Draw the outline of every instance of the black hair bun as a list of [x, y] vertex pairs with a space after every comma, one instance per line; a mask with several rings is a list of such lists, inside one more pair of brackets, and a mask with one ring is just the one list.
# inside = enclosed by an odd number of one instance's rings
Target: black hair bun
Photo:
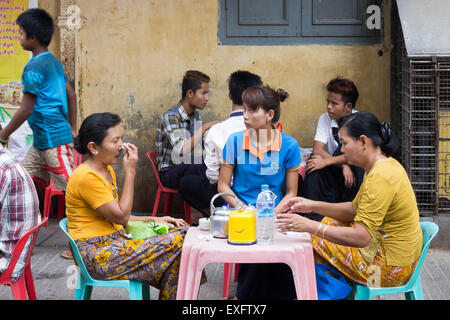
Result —
[[387, 122], [381, 122], [381, 135], [383, 142], [388, 143], [391, 137], [392, 133], [390, 126], [391, 125]]
[[288, 93], [282, 89], [278, 89], [276, 92], [278, 95], [280, 102], [284, 102], [289, 96], [289, 93]]
[[381, 122], [381, 134], [382, 144], [380, 145], [381, 149], [387, 156], [391, 156], [395, 154], [397, 152], [398, 148], [398, 141], [396, 136], [393, 131], [392, 131], [389, 123], [387, 122]]

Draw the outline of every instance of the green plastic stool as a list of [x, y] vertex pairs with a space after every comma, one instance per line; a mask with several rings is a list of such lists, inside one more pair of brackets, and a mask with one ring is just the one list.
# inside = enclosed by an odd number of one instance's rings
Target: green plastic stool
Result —
[[81, 257], [78, 247], [67, 231], [67, 218], [63, 218], [59, 223], [59, 226], [68, 237], [75, 259], [80, 271], [75, 292], [75, 300], [90, 300], [93, 288], [94, 287], [110, 287], [123, 288], [128, 290], [130, 300], [150, 300], [150, 290], [149, 285], [138, 281], [128, 280], [94, 280], [89, 274]]
[[373, 297], [382, 295], [399, 294], [404, 293], [407, 300], [423, 300], [424, 298], [421, 286], [420, 275], [421, 269], [430, 245], [431, 240], [435, 237], [439, 230], [438, 225], [433, 222], [421, 222], [420, 224], [423, 231], [423, 249], [414, 271], [409, 281], [406, 285], [398, 287], [369, 287], [358, 284], [354, 284], [354, 288], [355, 300], [369, 300]]

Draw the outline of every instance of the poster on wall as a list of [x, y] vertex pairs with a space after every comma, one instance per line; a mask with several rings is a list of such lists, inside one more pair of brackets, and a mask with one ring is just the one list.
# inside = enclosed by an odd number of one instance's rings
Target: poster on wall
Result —
[[0, 0], [0, 108], [8, 110], [14, 110], [20, 107], [23, 95], [22, 91], [23, 87], [21, 83], [21, 77], [24, 67], [31, 57], [31, 53], [25, 50], [21, 47], [20, 40], [19, 27], [16, 23], [17, 17], [23, 12], [30, 8], [35, 8], [39, 5], [37, 0]]

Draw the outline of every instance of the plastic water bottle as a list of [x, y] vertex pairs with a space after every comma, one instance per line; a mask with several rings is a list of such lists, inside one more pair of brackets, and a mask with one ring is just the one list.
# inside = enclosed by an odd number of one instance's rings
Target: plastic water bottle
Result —
[[256, 206], [257, 212], [257, 243], [265, 245], [266, 244], [272, 244], [274, 240], [275, 226], [275, 203], [276, 195], [270, 190], [268, 185], [261, 185], [261, 191], [257, 198]]

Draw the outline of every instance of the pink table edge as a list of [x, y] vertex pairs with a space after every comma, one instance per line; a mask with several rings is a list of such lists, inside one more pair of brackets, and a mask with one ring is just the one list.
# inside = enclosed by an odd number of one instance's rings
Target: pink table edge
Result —
[[[275, 238], [275, 243], [272, 245], [265, 245], [235, 246], [227, 244], [226, 239], [212, 239], [209, 241], [198, 239], [199, 235], [209, 235], [208, 231], [201, 231], [199, 228], [191, 227], [187, 234], [183, 246], [180, 267], [177, 295], [177, 300], [197, 300], [202, 272], [206, 265], [212, 263], [287, 263], [291, 268], [293, 273], [297, 294], [297, 300], [317, 300], [317, 295], [314, 262], [313, 252], [311, 240], [309, 233], [290, 233], [286, 236], [276, 231]], [[267, 252], [271, 253], [267, 258]]]

